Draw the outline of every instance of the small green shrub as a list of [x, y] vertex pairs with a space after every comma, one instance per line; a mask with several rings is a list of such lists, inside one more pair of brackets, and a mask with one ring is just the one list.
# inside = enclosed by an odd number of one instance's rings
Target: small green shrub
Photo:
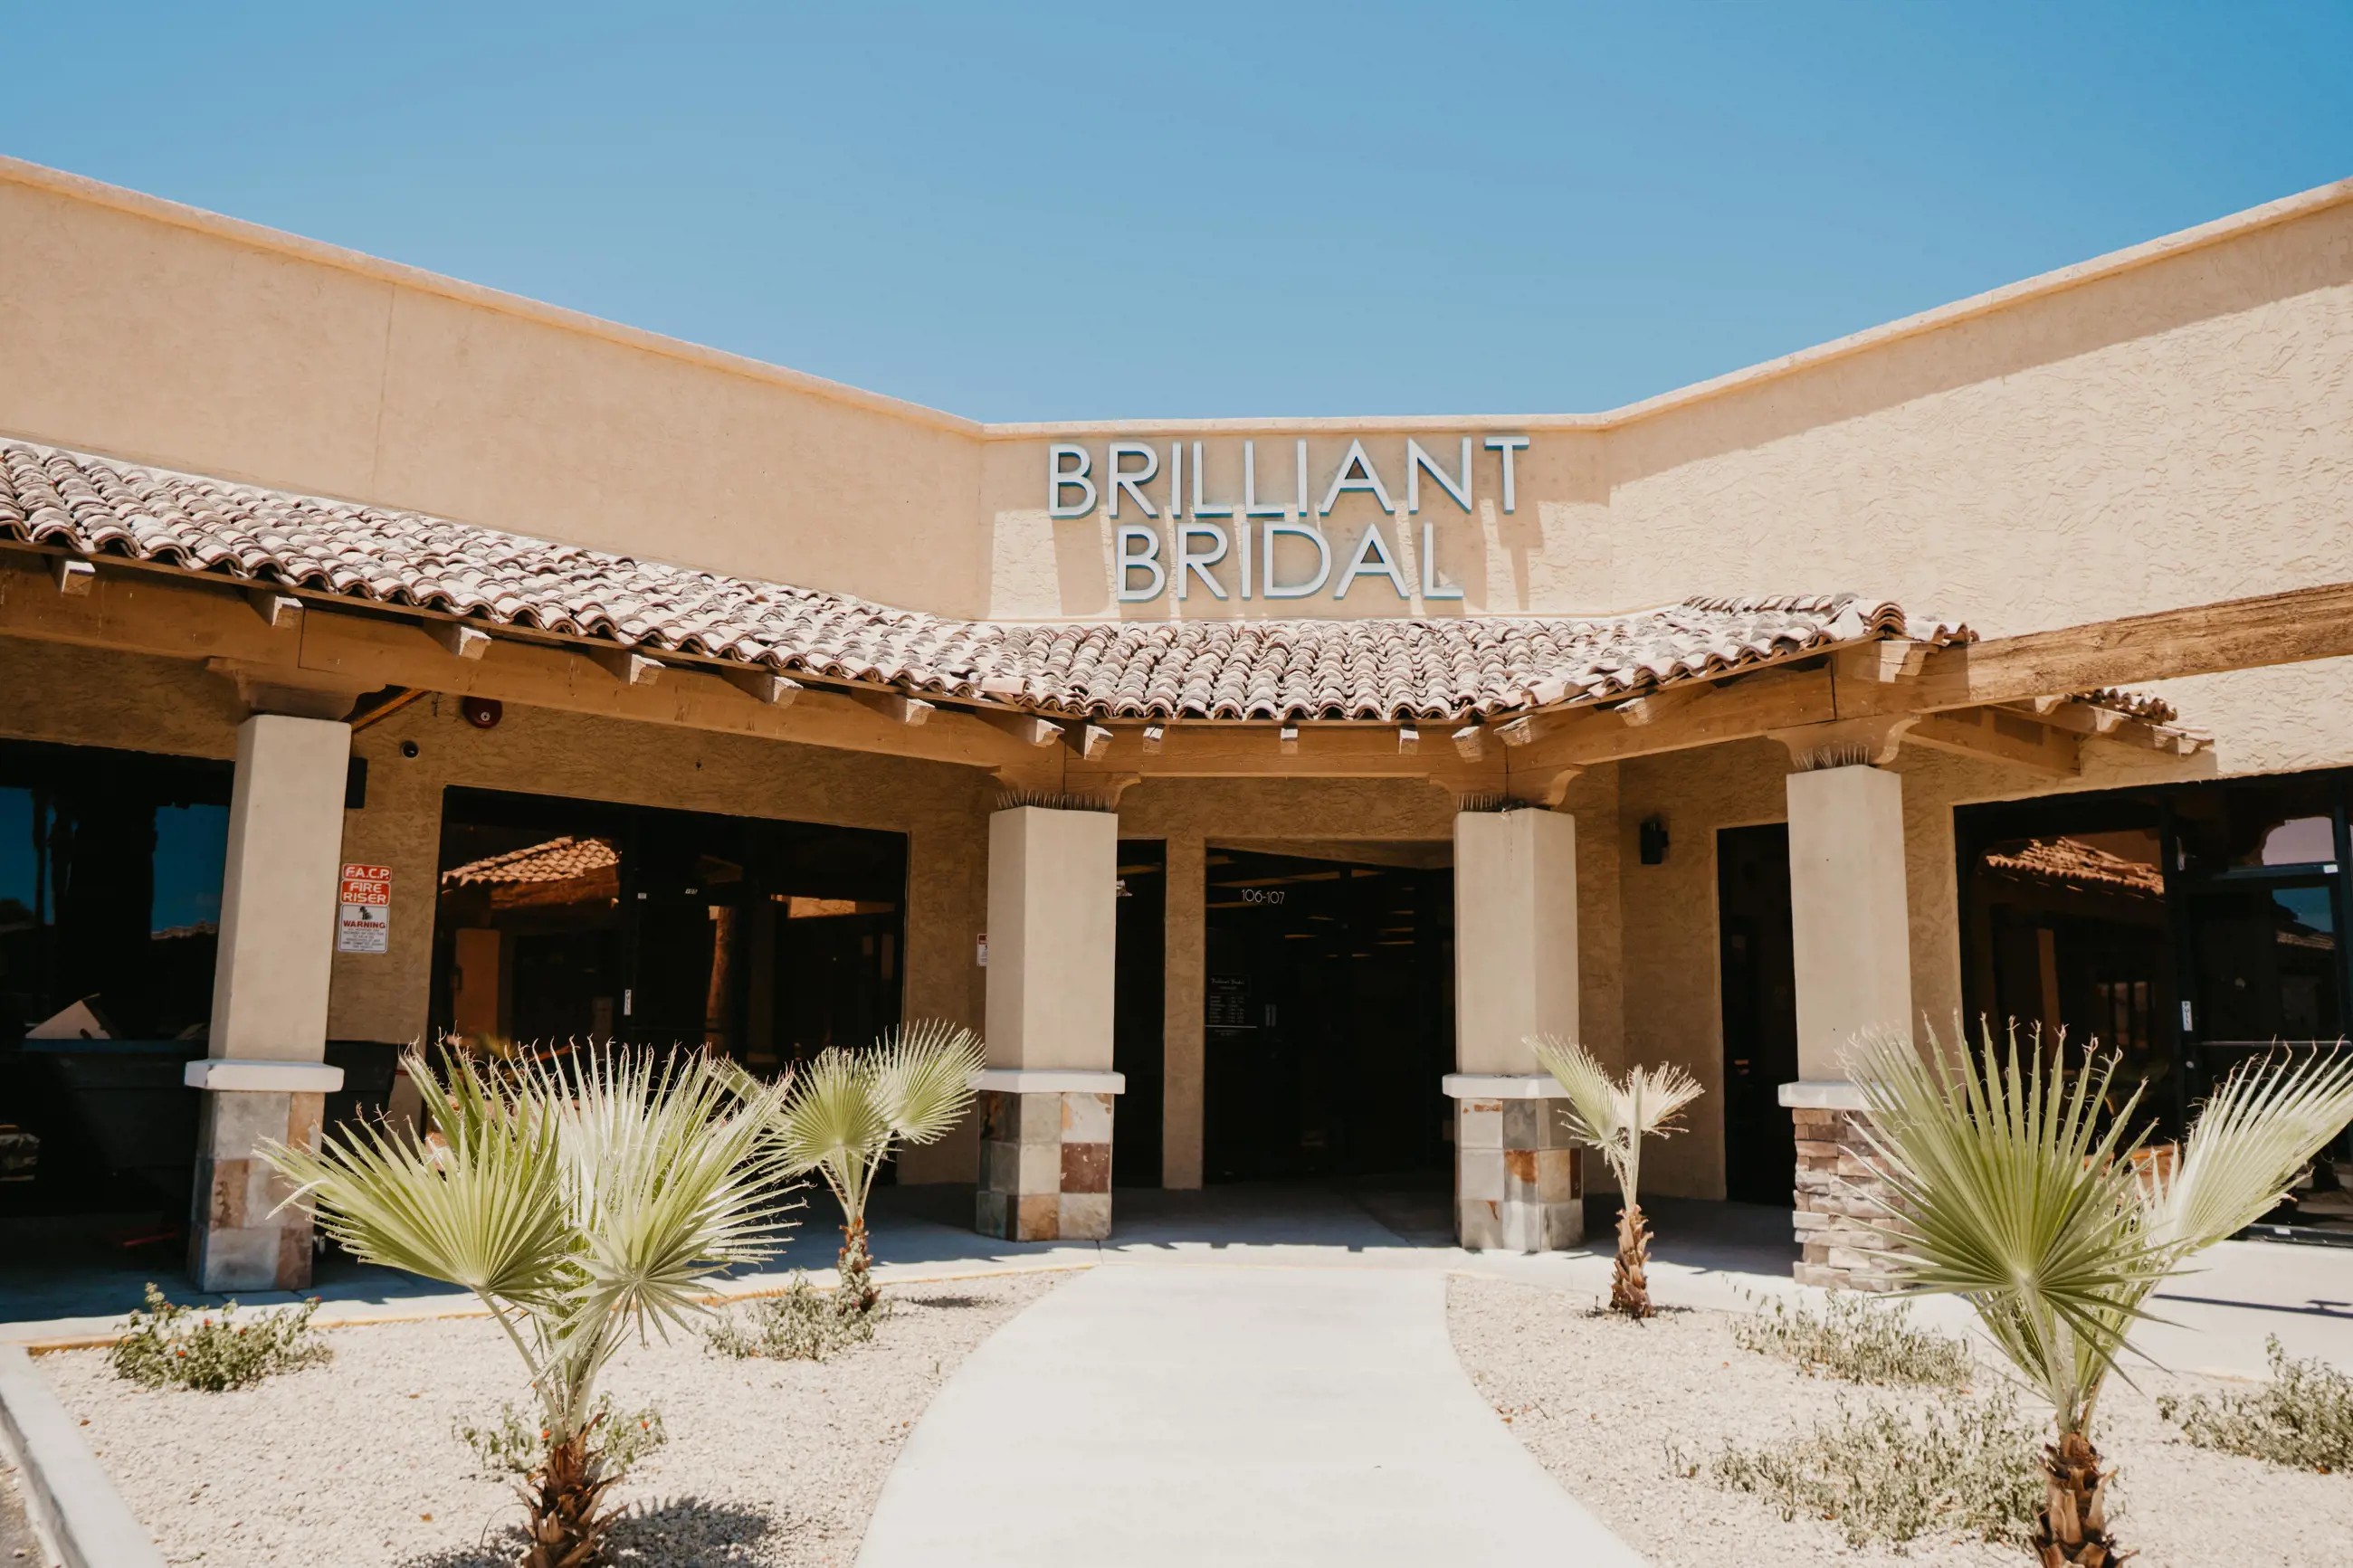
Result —
[[291, 1310], [260, 1311], [241, 1323], [233, 1300], [216, 1311], [171, 1303], [152, 1281], [145, 1288], [145, 1309], [130, 1312], [124, 1336], [109, 1351], [109, 1365], [119, 1375], [148, 1387], [179, 1386], [210, 1393], [245, 1387], [274, 1373], [292, 1370], [327, 1359], [331, 1352], [310, 1321], [321, 1303], [316, 1297]]
[[822, 1361], [846, 1346], [871, 1342], [880, 1320], [888, 1314], [888, 1302], [879, 1300], [872, 1309], [860, 1310], [857, 1292], [847, 1286], [828, 1292], [817, 1289], [805, 1274], [797, 1274], [788, 1289], [780, 1294], [761, 1298], [724, 1314], [704, 1334], [711, 1351], [728, 1357]]
[[[459, 1423], [454, 1435], [473, 1450], [485, 1472], [526, 1477], [535, 1472], [546, 1457], [548, 1431], [511, 1402], [502, 1402], [496, 1423], [486, 1426]], [[603, 1459], [607, 1473], [623, 1474], [668, 1440], [659, 1410], [650, 1405], [633, 1412], [615, 1413], [609, 1395], [600, 1395], [592, 1408], [588, 1426], [591, 1452]]]
[[[1982, 1401], [1947, 1394], [1913, 1416], [1883, 1405], [1852, 1412], [1841, 1401], [1835, 1418], [1803, 1437], [1746, 1448], [1730, 1444], [1703, 1468], [1715, 1484], [1759, 1496], [1778, 1507], [1785, 1520], [1805, 1516], [1834, 1522], [1853, 1547], [1879, 1544], [1897, 1550], [1922, 1534], [1972, 1535], [1998, 1544], [2023, 1546], [2030, 1538], [2046, 1490], [2040, 1466], [2041, 1432], [2019, 1418], [2015, 1397], [2006, 1390]], [[1676, 1466], [1687, 1478], [1700, 1475], [1703, 1467], [1676, 1452]]]
[[2289, 1360], [2276, 1336], [2266, 1340], [2272, 1381], [2253, 1390], [2189, 1397], [2162, 1396], [2157, 1401], [2160, 1416], [2179, 1426], [2190, 1443], [2323, 1473], [2353, 1471], [2353, 1378], [2318, 1360]]
[[1745, 1350], [1790, 1360], [1807, 1373], [1862, 1384], [1907, 1384], [1961, 1388], [1969, 1382], [1974, 1362], [1966, 1341], [1912, 1325], [1908, 1304], [1876, 1301], [1851, 1291], [1831, 1292], [1819, 1312], [1776, 1299], [1766, 1310], [1734, 1321], [1734, 1340]]

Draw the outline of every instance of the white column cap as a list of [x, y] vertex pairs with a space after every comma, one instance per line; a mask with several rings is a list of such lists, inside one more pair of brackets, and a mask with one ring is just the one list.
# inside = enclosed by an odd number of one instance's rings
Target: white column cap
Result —
[[1530, 1075], [1500, 1075], [1458, 1073], [1446, 1075], [1442, 1080], [1443, 1092], [1451, 1099], [1545, 1100], [1567, 1098], [1566, 1092], [1549, 1073]]
[[975, 1091], [1022, 1093], [1068, 1092], [1117, 1094], [1124, 1092], [1125, 1079], [1119, 1071], [1039, 1068], [986, 1068], [975, 1074], [969, 1081]]
[[1845, 1080], [1804, 1080], [1779, 1085], [1778, 1100], [1782, 1107], [1793, 1109], [1861, 1110], [1865, 1108], [1859, 1086]]
[[216, 1091], [329, 1093], [341, 1089], [345, 1077], [343, 1068], [315, 1061], [208, 1058], [185, 1063], [183, 1079], [188, 1087]]

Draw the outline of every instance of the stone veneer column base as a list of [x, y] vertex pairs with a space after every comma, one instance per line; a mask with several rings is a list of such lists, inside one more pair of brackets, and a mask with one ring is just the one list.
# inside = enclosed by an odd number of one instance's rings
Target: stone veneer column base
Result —
[[1896, 1289], [1902, 1282], [1883, 1254], [1884, 1240], [1858, 1220], [1883, 1215], [1883, 1184], [1874, 1169], [1862, 1129], [1868, 1123], [1859, 1093], [1849, 1083], [1820, 1081], [1783, 1085], [1779, 1096], [1793, 1116], [1798, 1143], [1792, 1223], [1803, 1254], [1791, 1270], [1798, 1283], [1873, 1291]]
[[323, 1095], [282, 1092], [227, 1091], [206, 1093], [202, 1115], [190, 1235], [189, 1273], [197, 1289], [207, 1291], [293, 1290], [311, 1284], [314, 1226], [305, 1209], [278, 1207], [290, 1190], [253, 1152], [260, 1139], [272, 1138], [292, 1145], [316, 1144], [322, 1118]]
[[1455, 1100], [1455, 1212], [1457, 1242], [1465, 1248], [1535, 1252], [1567, 1249], [1580, 1245], [1584, 1237], [1580, 1153], [1561, 1126], [1556, 1102], [1562, 1094], [1549, 1075], [1453, 1075], [1444, 1079], [1445, 1092]]
[[989, 1068], [975, 1079], [983, 1130], [974, 1226], [982, 1235], [1018, 1241], [1107, 1239], [1112, 1228], [1111, 1163], [1113, 1096], [1124, 1089], [1124, 1077], [1113, 1072]]

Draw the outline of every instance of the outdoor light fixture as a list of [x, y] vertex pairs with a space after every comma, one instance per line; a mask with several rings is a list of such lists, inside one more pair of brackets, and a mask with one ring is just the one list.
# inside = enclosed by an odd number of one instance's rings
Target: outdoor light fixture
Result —
[[1638, 847], [1640, 863], [1648, 866], [1662, 865], [1666, 858], [1670, 842], [1667, 826], [1662, 816], [1654, 816], [1641, 821], [1638, 828]]

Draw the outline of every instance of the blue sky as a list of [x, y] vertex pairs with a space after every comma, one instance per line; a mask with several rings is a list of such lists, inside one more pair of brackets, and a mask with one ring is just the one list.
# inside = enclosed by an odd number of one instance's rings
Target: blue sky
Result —
[[986, 419], [1604, 409], [2353, 173], [2353, 5], [1971, 5], [1128, 6], [555, 6], [11, 5], [0, 151]]

